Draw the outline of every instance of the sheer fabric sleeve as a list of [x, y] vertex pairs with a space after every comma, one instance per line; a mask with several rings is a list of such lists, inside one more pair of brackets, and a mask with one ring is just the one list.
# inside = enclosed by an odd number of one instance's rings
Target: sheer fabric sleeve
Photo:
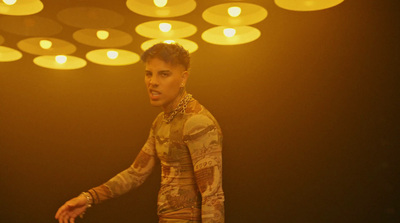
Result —
[[145, 144], [130, 167], [121, 172], [112, 178], [102, 185], [91, 189], [88, 192], [92, 195], [95, 204], [100, 203], [108, 199], [112, 198], [117, 197], [131, 190], [140, 186], [151, 173], [155, 164], [156, 160], [156, 156], [154, 138], [153, 134], [151, 129], [148, 139]]
[[193, 116], [187, 120], [184, 129], [184, 140], [190, 151], [194, 168], [195, 178], [202, 196], [202, 205], [201, 209], [202, 215], [202, 222], [206, 223], [211, 222], [224, 222], [224, 195], [222, 187], [222, 134], [217, 122], [205, 115], [198, 114]]

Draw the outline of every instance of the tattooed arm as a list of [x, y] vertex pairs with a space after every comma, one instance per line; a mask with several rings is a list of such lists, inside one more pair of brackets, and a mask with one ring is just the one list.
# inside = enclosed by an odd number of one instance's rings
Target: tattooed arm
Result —
[[147, 141], [141, 150], [133, 163], [130, 167], [116, 175], [104, 184], [94, 188], [88, 191], [93, 195], [95, 204], [99, 203], [105, 200], [122, 195], [132, 189], [136, 188], [142, 184], [145, 180], [151, 173], [155, 164], [156, 160], [156, 154], [155, 149], [154, 138], [151, 132]]
[[189, 148], [192, 158], [196, 181], [202, 195], [202, 222], [206, 223], [211, 222], [224, 222], [224, 194], [222, 188], [222, 133], [216, 121], [205, 115], [195, 115], [186, 122], [184, 130], [184, 139]]

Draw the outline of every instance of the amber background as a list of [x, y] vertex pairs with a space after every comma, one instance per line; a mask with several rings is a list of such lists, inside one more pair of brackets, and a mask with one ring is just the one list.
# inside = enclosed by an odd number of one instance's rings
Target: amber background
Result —
[[[399, 93], [399, 2], [394, 0], [348, 0], [333, 9], [307, 13], [287, 11], [279, 8], [271, 1], [249, 1], [266, 7], [269, 13], [267, 19], [255, 26], [263, 32], [261, 38], [252, 43], [236, 46], [219, 46], [208, 44], [200, 39], [201, 32], [213, 26], [200, 19], [202, 10], [221, 1], [198, 1], [198, 7], [192, 14], [178, 18], [198, 24], [199, 32], [189, 39], [199, 42], [199, 50], [193, 54], [193, 64], [187, 89], [214, 114], [221, 124], [224, 135], [224, 188], [226, 196], [226, 222], [274, 222], [398, 222], [400, 218], [398, 171], [399, 128], [398, 121]], [[123, 67], [109, 67], [91, 64], [81, 70], [61, 71], [40, 68], [32, 63], [33, 55], [24, 54], [24, 60], [0, 64], [0, 222], [54, 222], [53, 217], [58, 207], [68, 199], [91, 187], [99, 185], [131, 164], [146, 139], [151, 122], [160, 110], [149, 105], [143, 82], [143, 67], [141, 63]], [[156, 203], [160, 172], [158, 167], [141, 188], [124, 196], [92, 208], [80, 222], [157, 222]], [[76, 5], [107, 5], [102, 1], [67, 1], [55, 3], [48, 1], [42, 1], [49, 6], [45, 12], [49, 17], [56, 14], [49, 10]], [[9, 34], [4, 43], [16, 48], [15, 43], [24, 37]], [[69, 36], [75, 29], [67, 27], [58, 37], [73, 41]], [[139, 39], [127, 48], [140, 53], [139, 43], [145, 39], [135, 36]], [[126, 15], [133, 14], [119, 5], [108, 7]], [[78, 56], [84, 56], [86, 48], [78, 43]], [[126, 26], [137, 23], [128, 19]]]

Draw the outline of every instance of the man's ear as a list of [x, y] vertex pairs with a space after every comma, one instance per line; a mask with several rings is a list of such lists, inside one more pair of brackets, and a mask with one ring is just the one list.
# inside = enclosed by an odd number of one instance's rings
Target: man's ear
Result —
[[189, 75], [189, 72], [188, 71], [184, 71], [182, 74], [182, 85], [185, 86]]

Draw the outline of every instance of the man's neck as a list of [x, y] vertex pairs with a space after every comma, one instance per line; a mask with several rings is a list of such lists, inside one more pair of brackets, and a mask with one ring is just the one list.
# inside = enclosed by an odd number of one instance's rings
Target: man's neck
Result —
[[185, 91], [181, 91], [183, 92], [179, 94], [175, 99], [173, 103], [172, 103], [168, 106], [164, 108], [163, 109], [165, 114], [168, 114], [172, 112], [176, 109], [180, 102], [187, 94], [187, 92]]

